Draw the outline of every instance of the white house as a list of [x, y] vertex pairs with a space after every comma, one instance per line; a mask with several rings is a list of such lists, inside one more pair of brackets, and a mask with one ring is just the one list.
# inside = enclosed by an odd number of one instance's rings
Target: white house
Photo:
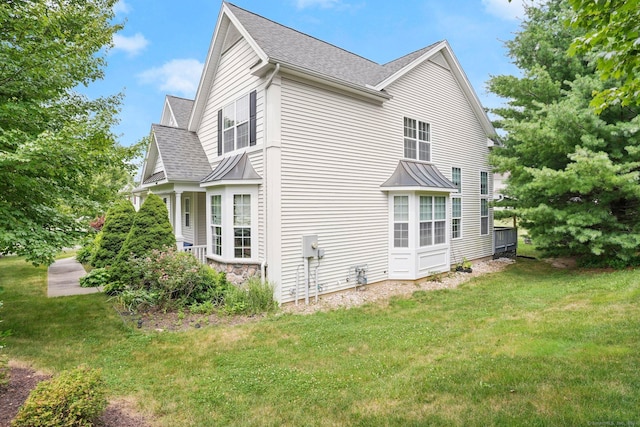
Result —
[[225, 2], [220, 11], [195, 101], [167, 96], [160, 123], [152, 126], [152, 141], [148, 150], [138, 194], [153, 192], [165, 198], [180, 249], [184, 247], [236, 280], [260, 273], [275, 285], [275, 298], [284, 303], [380, 281], [415, 280], [446, 270], [464, 258], [472, 260], [493, 255], [492, 177], [487, 158], [495, 132], [449, 44], [443, 40], [383, 65], [371, 61]]

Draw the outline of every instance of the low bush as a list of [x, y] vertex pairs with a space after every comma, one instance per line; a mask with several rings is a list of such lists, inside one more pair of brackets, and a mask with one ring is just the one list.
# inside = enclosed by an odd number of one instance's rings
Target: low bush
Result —
[[127, 288], [116, 294], [115, 299], [118, 303], [120, 305], [128, 310], [128, 311], [133, 312], [144, 310], [158, 305], [158, 294], [144, 289], [129, 289]]
[[110, 279], [110, 275], [108, 270], [104, 268], [95, 268], [89, 272], [86, 276], [81, 277], [79, 281], [81, 287], [96, 287], [103, 286], [109, 283]]
[[167, 309], [181, 308], [207, 302], [214, 306], [223, 305], [225, 292], [228, 286], [225, 275], [217, 272], [209, 267], [200, 263], [192, 254], [171, 249], [165, 251], [153, 250], [148, 256], [141, 258], [134, 258], [130, 260], [128, 269], [136, 279], [127, 284], [119, 299], [124, 305], [130, 307], [157, 306]]
[[255, 314], [275, 311], [278, 306], [277, 302], [273, 299], [273, 286], [268, 282], [263, 283], [259, 277], [252, 277], [244, 284], [237, 286], [229, 286], [224, 297], [224, 310], [230, 314]]
[[99, 370], [83, 367], [79, 367], [70, 371], [66, 371], [51, 379], [40, 383], [30, 394], [12, 422], [12, 427], [55, 426], [93, 426], [98, 418], [102, 415], [107, 406], [106, 393], [106, 387]]
[[105, 284], [103, 288], [103, 292], [108, 295], [113, 296], [117, 295], [126, 289], [126, 285], [120, 282], [116, 281], [112, 281], [106, 284]]

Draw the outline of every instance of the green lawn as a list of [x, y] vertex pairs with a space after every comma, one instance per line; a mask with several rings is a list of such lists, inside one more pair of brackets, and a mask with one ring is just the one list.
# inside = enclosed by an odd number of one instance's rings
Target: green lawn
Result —
[[483, 276], [455, 290], [418, 292], [411, 299], [396, 299], [386, 308], [374, 306], [303, 316], [283, 315], [240, 326], [214, 326], [182, 333], [156, 333], [127, 328], [102, 294], [46, 299], [46, 269], [32, 267], [17, 258], [0, 258], [0, 297], [4, 302], [2, 328], [14, 330], [5, 348], [11, 358], [32, 363], [37, 367], [57, 372], [83, 363], [102, 368], [112, 395], [135, 398], [143, 411], [154, 413], [158, 425], [173, 426], [239, 425], [244, 426], [320, 426], [543, 425], [640, 425], [640, 270], [603, 273], [555, 270], [544, 262], [522, 259], [502, 273]]

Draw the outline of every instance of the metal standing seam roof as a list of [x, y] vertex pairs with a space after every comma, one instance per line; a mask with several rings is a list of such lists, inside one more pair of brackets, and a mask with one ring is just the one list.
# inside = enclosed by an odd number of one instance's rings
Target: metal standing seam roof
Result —
[[247, 31], [269, 58], [272, 62], [280, 62], [292, 65], [333, 78], [364, 87], [376, 85], [417, 59], [440, 43], [438, 42], [383, 65], [379, 64], [333, 45], [243, 9], [230, 3], [225, 3]]
[[261, 177], [256, 173], [246, 152], [237, 155], [224, 158], [211, 173], [201, 180], [201, 183], [207, 183], [225, 181], [239, 181], [261, 179]]
[[150, 184], [164, 180], [166, 178], [164, 170], [159, 172], [155, 173], [150, 176], [143, 181], [142, 184]]
[[391, 189], [395, 187], [415, 187], [429, 189], [441, 189], [445, 191], [457, 191], [457, 186], [449, 180], [438, 170], [436, 166], [432, 164], [401, 160], [391, 176], [381, 187], [387, 189]]
[[[165, 176], [168, 181], [173, 182], [177, 181], [184, 182], [198, 182], [205, 176], [211, 173], [211, 168], [201, 143], [195, 132], [191, 132], [185, 129], [181, 129], [162, 125], [154, 124], [152, 130], [159, 153], [163, 163]], [[148, 177], [145, 181], [146, 182], [152, 177]]]

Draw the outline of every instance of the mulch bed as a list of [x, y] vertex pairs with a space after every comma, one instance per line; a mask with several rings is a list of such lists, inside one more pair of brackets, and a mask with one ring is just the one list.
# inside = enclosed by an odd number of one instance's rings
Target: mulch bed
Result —
[[[0, 427], [9, 427], [13, 419], [21, 406], [27, 398], [30, 392], [39, 382], [50, 378], [52, 376], [36, 372], [28, 368], [11, 366], [9, 371], [10, 381], [8, 385], [0, 388]], [[122, 402], [111, 402], [103, 415], [99, 420], [97, 425], [104, 427], [150, 427], [151, 425], [146, 418], [133, 412]]]

